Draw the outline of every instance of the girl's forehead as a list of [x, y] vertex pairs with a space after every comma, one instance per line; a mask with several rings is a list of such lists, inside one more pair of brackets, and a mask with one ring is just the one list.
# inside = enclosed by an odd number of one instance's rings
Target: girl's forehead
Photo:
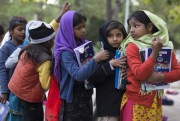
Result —
[[115, 28], [111, 29], [109, 32], [108, 30], [108, 34], [111, 33], [122, 33], [120, 29], [118, 28]]
[[17, 25], [14, 29], [25, 29], [26, 28], [26, 24], [19, 24], [21, 25]]
[[129, 21], [129, 25], [131, 23], [142, 23], [136, 19], [137, 18], [132, 17]]

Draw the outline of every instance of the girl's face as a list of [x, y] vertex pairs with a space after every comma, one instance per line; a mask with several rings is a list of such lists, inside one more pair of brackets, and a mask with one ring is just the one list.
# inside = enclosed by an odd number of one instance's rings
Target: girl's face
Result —
[[74, 35], [76, 40], [80, 40], [84, 38], [85, 38], [86, 29], [85, 28], [85, 22], [83, 22], [74, 27]]
[[110, 46], [114, 48], [118, 48], [120, 44], [123, 40], [124, 38], [122, 32], [118, 29], [113, 29], [109, 31], [107, 35], [107, 40]]
[[22, 43], [25, 38], [25, 26], [27, 25], [21, 25], [16, 27], [12, 30], [10, 30], [10, 35], [11, 33], [12, 40], [19, 44], [23, 44]]
[[149, 26], [145, 27], [146, 26], [142, 23], [138, 21], [133, 18], [129, 21], [130, 30], [131, 31], [129, 31], [132, 38], [136, 40], [142, 36], [148, 34], [152, 33], [151, 32], [150, 27]]

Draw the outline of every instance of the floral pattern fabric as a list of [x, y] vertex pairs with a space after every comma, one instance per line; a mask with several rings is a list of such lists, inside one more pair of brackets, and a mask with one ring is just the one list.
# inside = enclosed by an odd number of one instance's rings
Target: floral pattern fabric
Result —
[[[156, 95], [153, 101], [153, 103], [151, 107], [149, 107], [135, 103], [133, 101], [133, 105], [132, 107], [133, 109], [132, 112], [133, 110], [132, 115], [132, 121], [161, 121], [162, 119], [162, 109], [160, 105], [158, 103], [158, 96]], [[127, 103], [128, 99], [125, 94], [124, 94], [121, 105], [121, 111], [123, 107], [126, 103]], [[123, 115], [122, 116], [123, 118]]]

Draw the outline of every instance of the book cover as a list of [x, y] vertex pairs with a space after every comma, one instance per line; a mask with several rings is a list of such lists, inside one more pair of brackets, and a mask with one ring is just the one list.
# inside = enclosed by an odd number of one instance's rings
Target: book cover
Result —
[[95, 54], [94, 51], [92, 44], [92, 43], [93, 42], [89, 41], [83, 44], [84, 45], [78, 46], [78, 47], [74, 49], [74, 51], [76, 55], [76, 56], [79, 66], [81, 66], [88, 62], [94, 55]]
[[[157, 56], [156, 62], [154, 66], [154, 71], [157, 72], [161, 73], [168, 72], [171, 70], [171, 63], [172, 49], [167, 47], [163, 47], [160, 51], [158, 57]], [[143, 82], [141, 85], [142, 90], [155, 90], [169, 88], [169, 83], [161, 82], [162, 83], [158, 82]], [[150, 48], [145, 48], [141, 50], [140, 49], [140, 53], [142, 62], [144, 62], [150, 55], [152, 51], [152, 49]]]
[[8, 102], [4, 103], [6, 104], [0, 103], [0, 121], [5, 121], [8, 115], [9, 111], [9, 106]]
[[[81, 67], [82, 66], [90, 60], [94, 55], [95, 54], [92, 43], [93, 42], [89, 41], [85, 43], [84, 44], [79, 46], [74, 49], [75, 54], [78, 62], [78, 65]], [[90, 89], [94, 88], [94, 85], [86, 80], [85, 81], [85, 87], [86, 89]]]
[[[115, 70], [115, 87], [116, 89], [125, 90], [126, 88], [126, 79], [125, 81], [122, 77], [121, 71], [123, 71], [118, 67], [116, 67]], [[117, 59], [124, 55], [124, 52], [120, 50], [116, 50], [116, 53], [115, 58]]]

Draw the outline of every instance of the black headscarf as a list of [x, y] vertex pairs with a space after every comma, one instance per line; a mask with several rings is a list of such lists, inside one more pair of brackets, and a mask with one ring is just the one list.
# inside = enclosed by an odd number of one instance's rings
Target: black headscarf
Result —
[[[120, 22], [111, 20], [109, 21], [108, 21], [102, 24], [99, 30], [99, 40], [101, 44], [101, 46], [102, 46], [104, 50], [108, 50], [108, 51], [110, 55], [109, 59], [107, 60], [112, 60], [110, 59], [114, 58], [115, 54], [115, 51], [119, 48], [114, 48], [109, 45], [107, 38], [107, 33], [113, 28], [109, 29], [108, 30], [109, 25], [113, 24], [116, 25], [121, 25], [125, 31], [124, 27]], [[127, 35], [127, 33], [124, 33], [122, 32], [124, 39]]]

